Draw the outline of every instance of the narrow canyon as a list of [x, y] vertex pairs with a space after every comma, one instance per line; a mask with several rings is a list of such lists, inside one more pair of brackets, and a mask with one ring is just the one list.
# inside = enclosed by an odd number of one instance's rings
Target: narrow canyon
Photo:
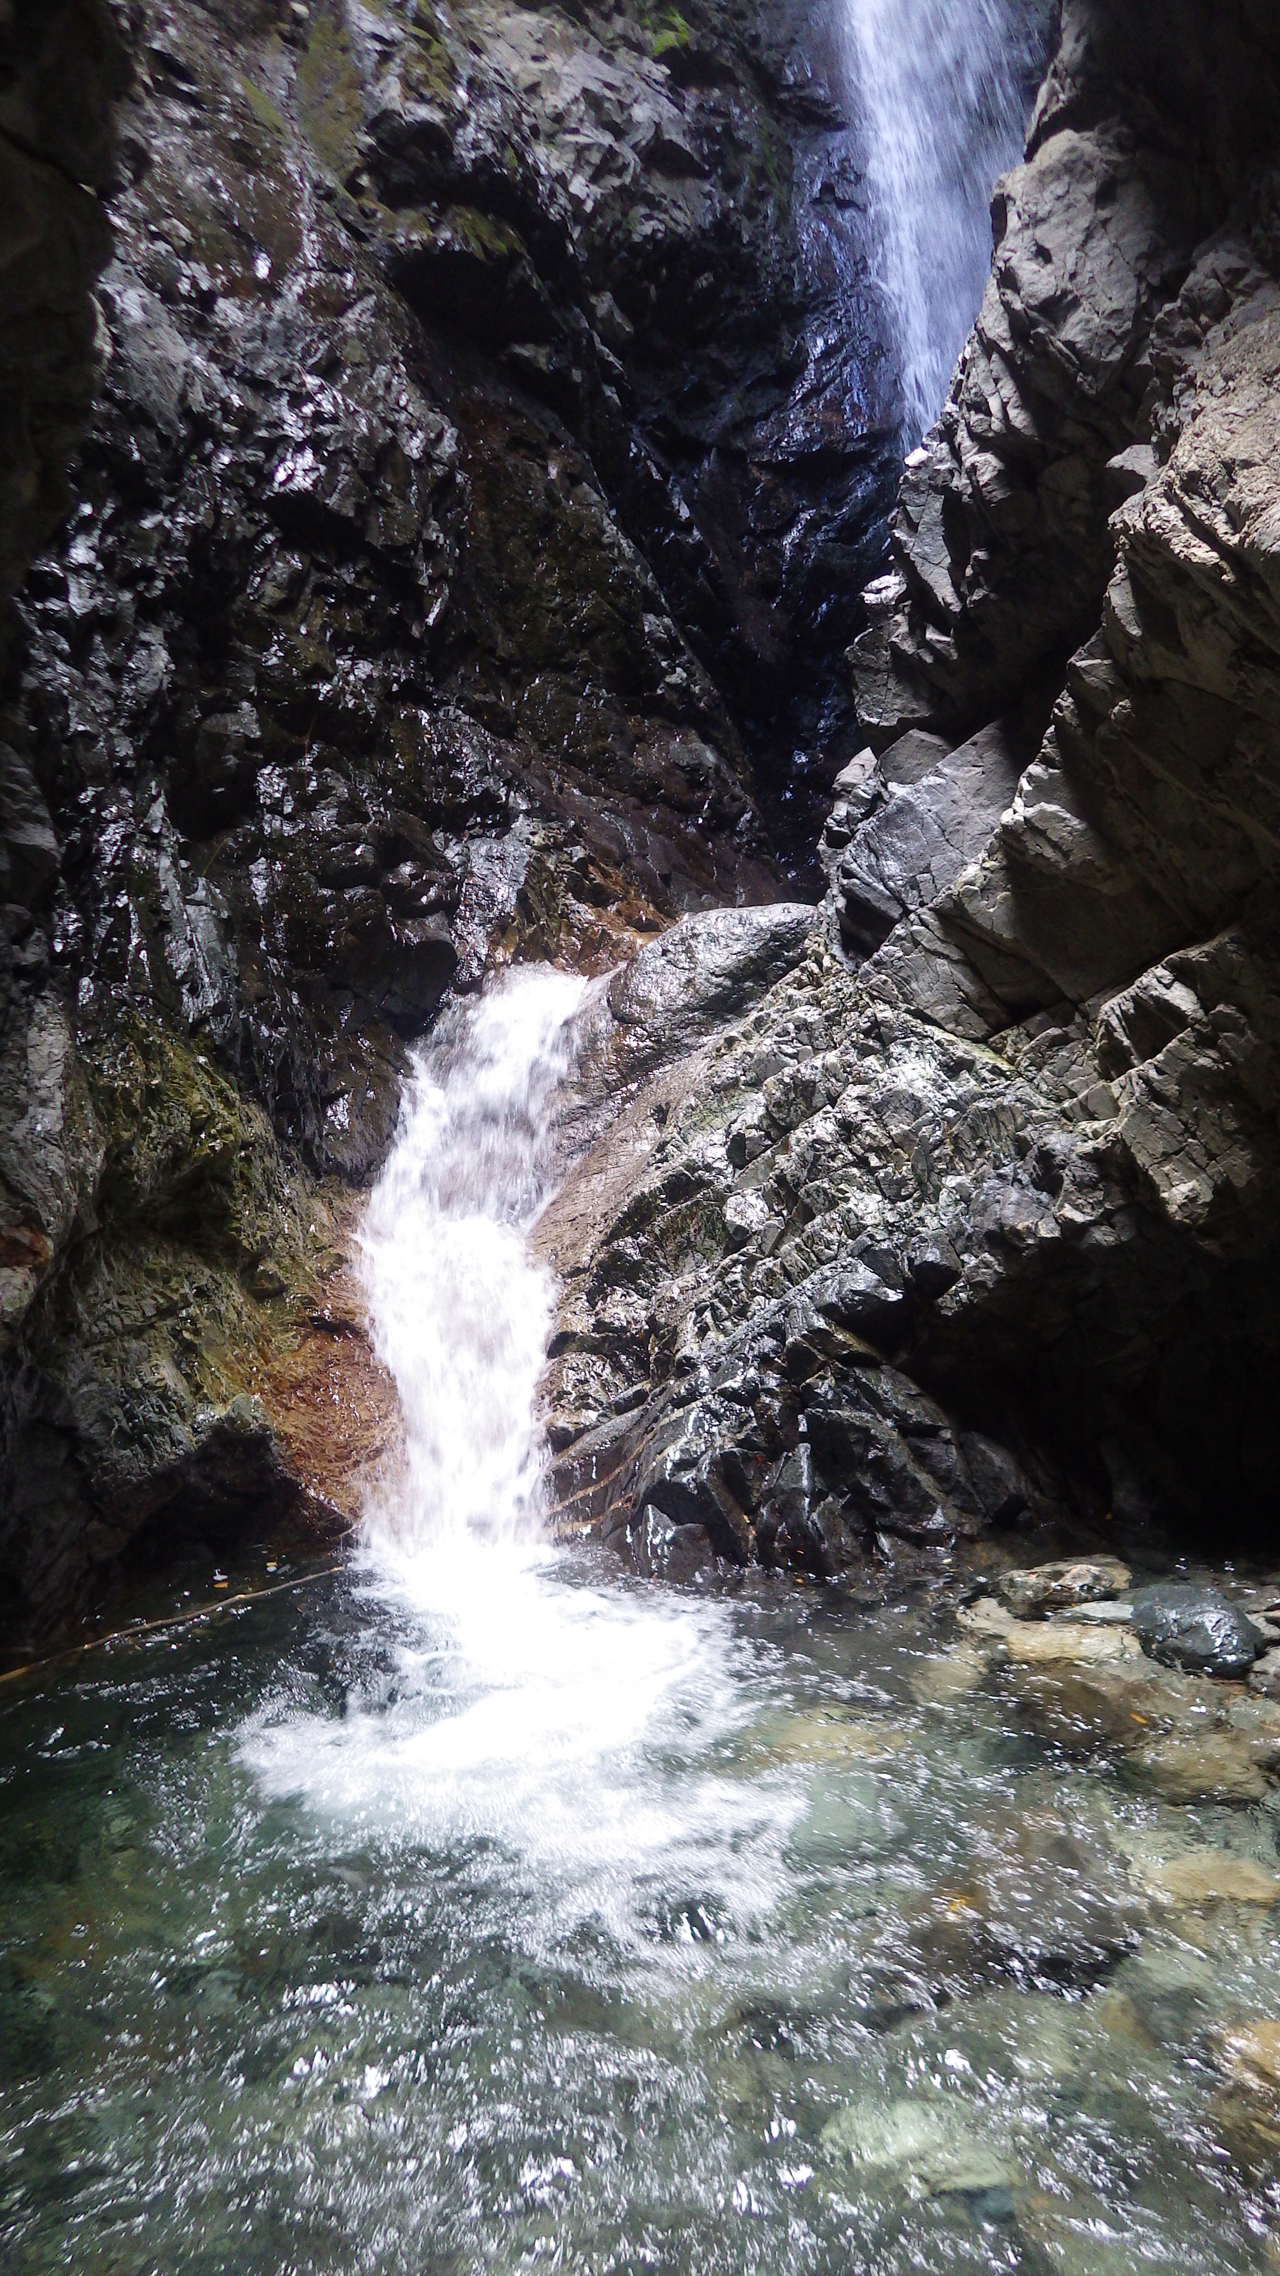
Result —
[[682, 2276], [1016, 2269], [1040, 2276], [1280, 2270], [1280, 772], [1280, 12], [1262, 0], [0, 0], [0, 1952], [0, 2245], [20, 2274], [565, 2270]]

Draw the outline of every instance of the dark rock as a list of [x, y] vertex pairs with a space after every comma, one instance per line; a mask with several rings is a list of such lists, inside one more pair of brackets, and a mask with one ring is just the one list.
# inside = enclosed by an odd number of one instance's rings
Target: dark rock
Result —
[[1157, 1660], [1196, 1673], [1224, 1677], [1244, 1677], [1267, 1644], [1261, 1629], [1216, 1590], [1164, 1584], [1139, 1591], [1133, 1599], [1133, 1628], [1145, 1652]]
[[924, 1301], [933, 1302], [945, 1295], [961, 1277], [961, 1266], [956, 1252], [944, 1235], [921, 1236], [908, 1246], [905, 1262], [907, 1280], [912, 1290]]
[[850, 1561], [850, 1545], [837, 1500], [823, 1493], [815, 1475], [812, 1447], [805, 1441], [776, 1465], [767, 1480], [756, 1534], [760, 1559], [766, 1566], [791, 1568], [828, 1581]]
[[707, 1530], [697, 1523], [676, 1523], [662, 1511], [651, 1505], [645, 1505], [630, 1539], [630, 1555], [634, 1569], [641, 1577], [687, 1584], [715, 1567], [716, 1555]]

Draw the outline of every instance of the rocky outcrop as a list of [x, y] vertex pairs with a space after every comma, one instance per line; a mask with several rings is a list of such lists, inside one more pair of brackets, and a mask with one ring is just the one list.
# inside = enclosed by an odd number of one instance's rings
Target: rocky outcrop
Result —
[[843, 771], [824, 840], [831, 918], [799, 966], [742, 1021], [657, 1075], [628, 1113], [651, 1133], [603, 1222], [581, 1243], [570, 1184], [545, 1234], [568, 1285], [549, 1389], [559, 1453], [555, 1499], [568, 1520], [587, 1513], [649, 1570], [669, 1552], [690, 1570], [692, 1523], [707, 1555], [786, 1562], [816, 1572], [946, 1561], [967, 1533], [1041, 1514], [1056, 1527], [1159, 1524], [1235, 1542], [1266, 1537], [1280, 1480], [1280, 1445], [1269, 1387], [1278, 1357], [1275, 786], [1280, 777], [1276, 537], [1280, 524], [1280, 255], [1275, 199], [1280, 33], [1258, 9], [1103, 7], [1067, 0], [1060, 51], [1037, 107], [1027, 163], [998, 187], [993, 278], [939, 425], [906, 465], [890, 575], [867, 595], [875, 623], [853, 652], [868, 748]]
[[[131, 22], [135, 92], [107, 17], [93, 19], [81, 108], [52, 108], [48, 62], [68, 30], [57, 10], [0, 51], [3, 154], [22, 174], [6, 513], [12, 577], [53, 533], [65, 454], [98, 386], [64, 521], [15, 602], [1, 703], [8, 955], [0, 1124], [7, 1455], [0, 1566], [19, 1606], [44, 1616], [130, 1555], [297, 1506], [340, 1523], [394, 1417], [347, 1266], [353, 1194], [386, 1152], [408, 1053], [445, 996], [515, 954], [619, 973], [599, 992], [562, 1143], [582, 1154], [540, 1236], [566, 1287], [547, 1388], [559, 1509], [625, 1543], [640, 1569], [688, 1574], [715, 1555], [812, 1571], [944, 1569], [960, 1543], [1032, 1519], [1064, 1537], [1115, 1520], [1263, 1526], [1280, 1467], [1268, 1392], [1276, 1356], [1276, 780], [1280, 41], [1258, 2], [1069, 0], [1023, 164], [997, 190], [993, 276], [939, 425], [906, 465], [887, 574], [872, 582], [893, 415], [856, 223], [859, 155], [813, 34], [783, 1], [757, 24], [724, 0], [677, 13], [253, 0], [155, 0]], [[789, 857], [767, 759], [799, 727], [826, 798], [824, 918], [779, 898]], [[832, 662], [864, 623], [853, 653], [861, 734], [850, 743], [833, 697]], [[95, 194], [114, 183], [111, 249]]]
[[[134, 1551], [303, 1500], [349, 1517], [391, 1409], [345, 1266], [352, 1202], [387, 1150], [409, 1051], [446, 995], [513, 954], [602, 970], [685, 912], [775, 899], [781, 879], [766, 760], [789, 703], [823, 709], [877, 556], [894, 474], [888, 373], [873, 347], [854, 146], [803, 13], [778, 6], [761, 25], [720, 0], [673, 12], [359, 5], [359, 0], [148, 0], [128, 18], [68, 1], [0, 29], [6, 275], [1, 575], [14, 588], [0, 692], [9, 979], [0, 1103], [0, 1295], [9, 1436], [0, 1505], [0, 1585], [42, 1618]], [[345, 1420], [336, 1440], [311, 1424], [335, 1398]]]
[[1036, 105], [1025, 164], [999, 184], [992, 209], [997, 248], [983, 305], [937, 427], [906, 465], [893, 539], [893, 572], [869, 596], [878, 621], [858, 644], [858, 683], [864, 726], [879, 748], [907, 727], [936, 724], [954, 737], [1023, 697], [1038, 673], [1050, 697], [1070, 651], [1094, 629], [1114, 556], [1108, 516], [1144, 479], [1178, 358], [1195, 328], [1220, 319], [1233, 288], [1209, 277], [1214, 233], [1230, 228], [1258, 260], [1273, 241], [1277, 38], [1265, 11], [1245, 0], [1218, 11], [1188, 0], [1172, 14], [1139, 0], [1114, 8], [1093, 0], [1067, 0], [1060, 46]]
[[4, 281], [4, 329], [0, 357], [0, 596], [6, 599], [22, 581], [33, 554], [49, 539], [69, 504], [66, 466], [90, 412], [99, 359], [97, 316], [91, 290], [111, 247], [101, 196], [113, 187], [117, 168], [111, 112], [129, 83], [130, 65], [122, 29], [109, 0], [56, 0], [49, 6], [14, 0], [0, 23], [0, 273]]

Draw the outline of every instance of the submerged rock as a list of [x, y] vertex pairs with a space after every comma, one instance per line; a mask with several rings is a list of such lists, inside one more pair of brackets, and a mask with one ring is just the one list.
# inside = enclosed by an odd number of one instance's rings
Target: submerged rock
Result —
[[963, 2111], [939, 2097], [920, 2093], [884, 2104], [868, 2097], [845, 2108], [824, 2125], [820, 2141], [829, 2158], [870, 2174], [891, 2176], [912, 2195], [975, 2194], [1011, 2186], [1019, 2177], [1017, 2169], [982, 2140]]
[[1223, 1677], [1244, 1677], [1266, 1645], [1262, 1631], [1242, 1612], [1214, 1589], [1165, 1584], [1141, 1590], [1134, 1598], [1133, 1629], [1145, 1652], [1156, 1659], [1191, 1672]]
[[1135, 1781], [1175, 1804], [1203, 1802], [1233, 1805], [1264, 1802], [1280, 1778], [1280, 1750], [1274, 1740], [1250, 1743], [1244, 1736], [1222, 1728], [1196, 1735], [1168, 1737], [1138, 1748], [1129, 1759], [1129, 1770]]
[[1151, 1863], [1143, 1872], [1143, 1880], [1150, 1891], [1176, 1907], [1201, 1908], [1227, 1904], [1272, 1909], [1280, 1902], [1280, 1880], [1253, 1859], [1224, 1850], [1207, 1848], [1187, 1852], [1165, 1861]]

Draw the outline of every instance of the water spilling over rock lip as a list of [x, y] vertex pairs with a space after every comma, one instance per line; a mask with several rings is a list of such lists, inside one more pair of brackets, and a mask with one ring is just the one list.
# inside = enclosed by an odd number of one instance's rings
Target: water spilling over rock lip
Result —
[[377, 1350], [396, 1382], [405, 1425], [405, 1463], [367, 1512], [365, 1535], [409, 1557], [477, 1530], [500, 1542], [528, 1538], [536, 1531], [540, 1444], [535, 1402], [555, 1300], [550, 1275], [528, 1253], [526, 1234], [548, 1195], [558, 1091], [575, 1049], [574, 1020], [588, 994], [586, 981], [543, 968], [521, 968], [446, 1016], [414, 1068], [394, 1148], [369, 1203], [360, 1235], [363, 1276]]

